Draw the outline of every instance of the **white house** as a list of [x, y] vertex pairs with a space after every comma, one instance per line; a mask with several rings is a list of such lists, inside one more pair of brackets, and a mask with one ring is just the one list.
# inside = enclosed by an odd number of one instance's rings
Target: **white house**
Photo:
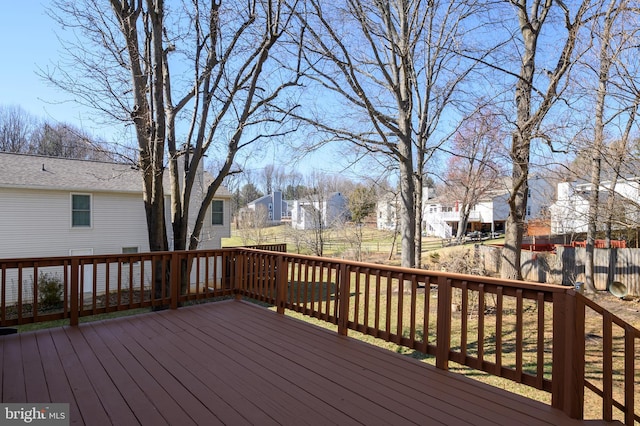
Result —
[[293, 202], [291, 213], [291, 224], [292, 228], [301, 230], [310, 229], [316, 229], [320, 225], [324, 228], [331, 227], [337, 223], [345, 220], [347, 215], [347, 199], [339, 192], [330, 193], [324, 200], [297, 200]]
[[[0, 258], [36, 257], [144, 252], [149, 250], [140, 172], [129, 165], [112, 163], [7, 153], [0, 153]], [[217, 194], [203, 227], [199, 248], [208, 249], [220, 248], [221, 238], [230, 236], [230, 194], [224, 189]], [[205, 181], [209, 177], [203, 173], [194, 190], [194, 200], [202, 199]], [[169, 195], [166, 199], [167, 219], [170, 208]], [[167, 228], [171, 242], [171, 227], [168, 223]], [[168, 179], [165, 186], [168, 195]]]
[[380, 197], [376, 205], [376, 215], [377, 229], [382, 230], [395, 231], [399, 226], [399, 221], [400, 219], [398, 194], [389, 192]]
[[[586, 233], [588, 224], [589, 200], [592, 184], [582, 181], [575, 182], [562, 182], [557, 185], [557, 200], [550, 206], [551, 226], [551, 233], [557, 235], [576, 233]], [[613, 190], [621, 202], [616, 203], [615, 208], [616, 223], [637, 223], [640, 219], [640, 211], [638, 207], [640, 203], [640, 178], [620, 178], [616, 183]], [[604, 204], [613, 184], [612, 181], [607, 180], [600, 183], [599, 192], [602, 206]], [[596, 219], [597, 229], [603, 229], [604, 220]]]
[[[505, 179], [501, 188], [494, 189], [472, 206], [468, 220], [467, 231], [496, 232], [504, 232], [506, 221], [509, 215], [508, 197], [509, 199], [509, 179]], [[449, 195], [443, 194], [426, 201], [423, 206], [422, 230], [426, 235], [441, 238], [450, 238], [456, 235], [461, 213], [460, 201], [454, 199]], [[542, 179], [538, 177], [532, 177], [529, 181], [529, 189], [527, 205], [526, 220], [537, 218], [548, 205], [550, 200], [549, 185]]]
[[[399, 228], [400, 222], [400, 195], [397, 193], [388, 192], [379, 198], [376, 205], [376, 213], [377, 229], [393, 231]], [[434, 197], [435, 194], [433, 188], [424, 187], [422, 192], [423, 204], [423, 210], [429, 200]]]

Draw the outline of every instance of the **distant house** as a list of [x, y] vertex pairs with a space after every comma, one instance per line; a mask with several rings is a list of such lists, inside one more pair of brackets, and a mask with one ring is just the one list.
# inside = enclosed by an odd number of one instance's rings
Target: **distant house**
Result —
[[[112, 163], [5, 153], [0, 154], [0, 258], [36, 257], [147, 252], [149, 248], [140, 172], [129, 165]], [[230, 236], [230, 195], [226, 189], [221, 189], [216, 196], [211, 205], [200, 236], [199, 248], [206, 249], [221, 248], [221, 238]], [[196, 203], [204, 197], [204, 186], [209, 176], [202, 172], [193, 191], [193, 199]], [[170, 206], [167, 179], [165, 183], [166, 199], [166, 217], [170, 218]], [[167, 222], [170, 243], [172, 247], [171, 226]], [[195, 220], [195, 207], [191, 219]]]
[[[509, 179], [505, 179], [502, 186], [490, 191], [471, 207], [466, 232], [470, 231], [489, 232], [504, 232], [509, 212], [508, 200], [510, 195], [510, 188]], [[460, 201], [452, 198], [448, 193], [431, 198], [423, 204], [422, 230], [426, 235], [441, 238], [451, 238], [457, 234], [461, 211]], [[532, 177], [529, 181], [529, 188], [525, 221], [539, 217], [549, 204], [550, 197], [550, 187], [542, 178]]]
[[[557, 200], [550, 206], [551, 226], [551, 234], [560, 235], [575, 233], [586, 233], [588, 224], [589, 201], [592, 185], [588, 182], [580, 181], [562, 182], [557, 185]], [[619, 178], [615, 184], [608, 180], [601, 182], [599, 189], [600, 207], [596, 221], [598, 231], [604, 229], [605, 218], [604, 210], [612, 188], [617, 200], [614, 205], [614, 226], [621, 228], [626, 223], [636, 225], [640, 219], [640, 178], [634, 177], [632, 178]]]
[[306, 229], [329, 228], [333, 226], [337, 223], [342, 222], [347, 219], [347, 199], [339, 192], [330, 193], [324, 200], [297, 200], [293, 202], [291, 213], [291, 226], [295, 229], [305, 230]]
[[[441, 238], [451, 238], [456, 236], [461, 214], [461, 206], [459, 201], [447, 196], [439, 196], [432, 199], [424, 206], [423, 223], [422, 229], [426, 235]], [[509, 214], [509, 210], [507, 202], [508, 193], [504, 191], [493, 191], [480, 200], [470, 208], [466, 232], [470, 231], [493, 232], [504, 232], [506, 220]]]
[[[377, 229], [393, 231], [400, 228], [400, 197], [398, 193], [389, 192], [381, 195], [376, 204], [376, 215]], [[423, 187], [423, 207], [425, 206], [428, 200], [434, 196], [434, 192], [433, 188]]]
[[395, 231], [399, 225], [399, 209], [398, 194], [394, 193], [386, 193], [379, 198], [376, 207], [376, 215], [377, 229], [382, 230]]
[[281, 223], [283, 219], [287, 219], [290, 218], [290, 214], [287, 202], [282, 199], [282, 191], [274, 191], [274, 192], [259, 198], [251, 202], [247, 206], [247, 210], [260, 214], [260, 211], [264, 213], [266, 221], [268, 225], [277, 225]]

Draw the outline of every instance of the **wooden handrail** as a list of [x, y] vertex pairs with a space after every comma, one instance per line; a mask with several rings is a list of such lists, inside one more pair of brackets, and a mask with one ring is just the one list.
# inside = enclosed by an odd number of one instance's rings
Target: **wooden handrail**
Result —
[[[233, 249], [24, 259], [0, 259], [0, 325], [5, 326], [64, 318], [76, 325], [81, 317], [94, 314], [143, 307], [177, 307], [188, 301], [226, 295], [244, 296], [275, 305], [279, 314], [289, 309], [335, 324], [338, 333], [345, 335], [352, 329], [435, 357], [436, 367], [447, 370], [451, 361], [550, 392], [552, 405], [575, 418], [583, 418], [586, 388], [602, 399], [604, 421], [614, 420], [616, 411], [623, 413], [625, 423], [632, 424], [640, 419], [636, 413], [635, 380], [638, 370], [635, 364], [636, 346], [640, 331], [569, 287], [531, 283], [291, 254], [280, 248], [278, 252], [259, 249], [237, 248]], [[602, 348], [600, 356], [602, 380], [598, 382], [586, 374], [597, 362], [585, 362], [588, 350], [591, 357], [595, 356], [586, 338], [585, 319], [587, 313], [602, 316]], [[64, 288], [61, 306], [49, 312], [39, 303], [38, 274], [54, 270]], [[617, 384], [616, 374], [624, 377], [624, 383]], [[622, 367], [613, 360], [623, 358]]]
[[[307, 256], [242, 250], [247, 257], [274, 256], [286, 265], [287, 279], [283, 281], [281, 268], [279, 286], [287, 285], [285, 307], [333, 323], [340, 334], [355, 330], [434, 356], [437, 367], [446, 370], [453, 361], [551, 393], [552, 406], [564, 411], [572, 418], [582, 418], [584, 414], [585, 389], [593, 390], [603, 398], [603, 419], [611, 421], [613, 408], [621, 410], [628, 425], [640, 420], [635, 411], [634, 376], [637, 371], [634, 362], [636, 339], [640, 338], [639, 331], [569, 287], [413, 269]], [[625, 331], [624, 399], [619, 400], [612, 396], [612, 374], [611, 360], [605, 362], [604, 392], [585, 377], [585, 306]], [[254, 284], [244, 287], [245, 295], [262, 300], [266, 298]], [[459, 321], [460, 341], [452, 342], [453, 321]], [[515, 330], [506, 330], [509, 311], [513, 312]], [[459, 312], [452, 308], [455, 292], [460, 298]], [[435, 318], [430, 315], [432, 294], [436, 297]], [[608, 346], [603, 352], [611, 357], [615, 350]], [[488, 306], [485, 301], [494, 298], [494, 306]], [[283, 306], [280, 298], [275, 305]], [[478, 318], [473, 322], [468, 319], [473, 316]]]

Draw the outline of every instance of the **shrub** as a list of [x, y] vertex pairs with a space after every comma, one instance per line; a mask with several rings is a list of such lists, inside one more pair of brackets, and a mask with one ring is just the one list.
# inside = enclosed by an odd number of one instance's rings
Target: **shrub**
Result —
[[57, 275], [48, 273], [40, 273], [38, 280], [38, 302], [41, 309], [49, 309], [61, 307], [63, 300], [63, 293], [64, 287], [62, 282]]

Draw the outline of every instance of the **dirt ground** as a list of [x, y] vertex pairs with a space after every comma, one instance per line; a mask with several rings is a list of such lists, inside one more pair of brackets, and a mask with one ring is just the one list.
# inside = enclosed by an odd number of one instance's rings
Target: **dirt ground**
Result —
[[585, 296], [592, 300], [601, 306], [638, 329], [640, 329], [640, 298], [636, 297], [628, 297], [624, 299], [621, 299], [612, 295], [608, 292], [600, 291], [602, 292], [590, 293], [585, 293]]

